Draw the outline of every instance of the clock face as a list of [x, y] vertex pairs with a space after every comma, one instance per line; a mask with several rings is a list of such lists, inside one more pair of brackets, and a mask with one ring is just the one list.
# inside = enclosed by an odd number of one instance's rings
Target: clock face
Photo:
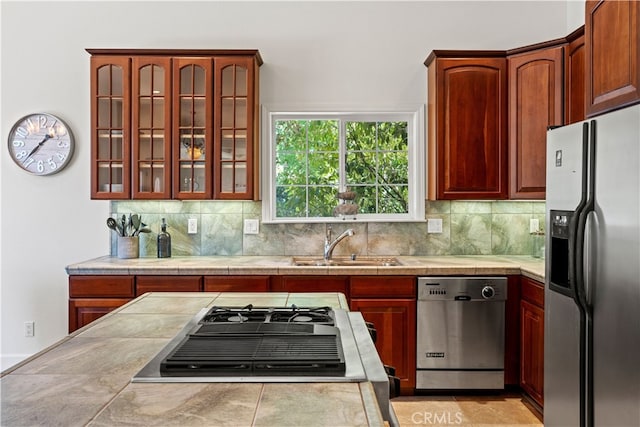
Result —
[[59, 172], [69, 163], [73, 154], [74, 146], [74, 138], [68, 126], [58, 117], [45, 113], [34, 113], [26, 116], [17, 121], [9, 134], [8, 146], [10, 155], [16, 164], [24, 170], [35, 175], [49, 175]]

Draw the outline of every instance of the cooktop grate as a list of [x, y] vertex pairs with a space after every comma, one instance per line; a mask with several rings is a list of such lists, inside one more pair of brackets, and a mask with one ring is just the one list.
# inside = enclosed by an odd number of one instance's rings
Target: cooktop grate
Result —
[[244, 335], [219, 335], [213, 336], [191, 335], [168, 356], [161, 364], [161, 374], [168, 376], [200, 376], [204, 374], [221, 375], [343, 375], [345, 371], [344, 357], [336, 335]]

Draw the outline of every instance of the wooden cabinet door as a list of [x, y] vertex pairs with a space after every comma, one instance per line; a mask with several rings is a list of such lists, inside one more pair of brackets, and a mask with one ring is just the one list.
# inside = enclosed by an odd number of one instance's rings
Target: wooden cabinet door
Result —
[[521, 360], [520, 385], [538, 404], [543, 405], [544, 352], [544, 310], [524, 300], [521, 303]]
[[350, 303], [351, 311], [360, 311], [366, 321], [373, 323], [377, 333], [376, 347], [383, 363], [396, 368], [396, 376], [400, 378], [401, 384], [401, 393], [406, 394], [412, 394], [415, 387], [416, 347], [416, 299], [369, 299], [353, 298]]
[[640, 54], [640, 35], [638, 21], [640, 14], [640, 1], [630, 1], [597, 0], [599, 1], [586, 1], [585, 29], [587, 92], [587, 116], [589, 117], [640, 101], [640, 69], [638, 65]]
[[585, 119], [586, 115], [586, 99], [585, 80], [586, 52], [584, 32], [584, 27], [582, 27], [571, 35], [567, 37], [569, 44], [565, 47], [564, 64], [564, 89], [565, 105], [564, 124], [569, 124], [579, 122]]
[[428, 133], [428, 199], [506, 199], [508, 182], [507, 171], [507, 78], [506, 59], [502, 57], [490, 58], [439, 58], [429, 66], [428, 77], [429, 94]]
[[213, 194], [212, 188], [213, 177], [213, 61], [211, 57], [197, 58], [173, 58], [173, 198], [182, 199], [211, 199]]
[[520, 350], [521, 357], [520, 364], [520, 384], [523, 390], [531, 396], [539, 405], [543, 406], [544, 349], [544, 284], [522, 276], [521, 283], [520, 326], [520, 337], [521, 341]]
[[276, 292], [339, 292], [348, 296], [348, 286], [349, 278], [344, 276], [273, 276], [271, 286], [271, 291]]
[[214, 199], [252, 199], [254, 190], [254, 155], [257, 160], [257, 145], [258, 130], [256, 126], [258, 114], [255, 92], [257, 67], [255, 57], [234, 57], [215, 57], [215, 82], [214, 105], [216, 141], [214, 152], [215, 160]]
[[91, 199], [129, 199], [131, 194], [130, 181], [131, 168], [130, 105], [130, 58], [119, 56], [106, 56], [102, 57], [92, 56], [90, 61], [91, 73]]
[[204, 292], [268, 292], [269, 290], [270, 276], [204, 276]]
[[78, 299], [73, 299], [69, 300], [69, 333], [70, 333], [88, 324], [132, 300], [131, 298], [127, 299], [117, 298], [82, 298]]
[[136, 276], [136, 297], [148, 292], [202, 292], [202, 276]]
[[69, 276], [69, 333], [80, 328], [133, 299], [135, 293], [134, 288], [134, 276], [103, 275], [88, 276], [80, 275]]
[[171, 125], [171, 58], [142, 56], [132, 58], [132, 179], [132, 199], [171, 199]]
[[555, 47], [508, 57], [509, 75], [509, 103], [510, 199], [544, 199], [546, 190], [546, 136], [548, 125], [562, 125], [563, 119], [563, 47]]

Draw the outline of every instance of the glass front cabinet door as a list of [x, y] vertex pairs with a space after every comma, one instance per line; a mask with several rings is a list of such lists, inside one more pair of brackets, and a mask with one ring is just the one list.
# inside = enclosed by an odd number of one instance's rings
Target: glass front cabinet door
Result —
[[129, 119], [130, 115], [130, 59], [126, 57], [99, 57], [91, 56], [91, 73], [92, 113], [91, 117], [92, 133], [91, 197], [95, 199], [130, 199], [130, 154], [131, 145]]
[[92, 179], [91, 198], [96, 199], [172, 199], [189, 200], [226, 199], [251, 200], [257, 187], [258, 113], [258, 68], [262, 63], [259, 53], [254, 50], [237, 51], [187, 50], [141, 50], [87, 49], [91, 56], [92, 132]]
[[171, 59], [164, 57], [133, 57], [132, 62], [132, 101], [133, 105], [132, 124], [132, 162], [133, 166], [132, 177], [132, 198], [137, 199], [171, 199]]
[[256, 69], [253, 58], [219, 57], [215, 62], [215, 119], [216, 138], [219, 143], [215, 146], [216, 168], [216, 178], [214, 188], [214, 198], [219, 199], [251, 199], [253, 195], [254, 182], [253, 182], [254, 150], [255, 127], [257, 114], [255, 100], [255, 81]]
[[174, 125], [173, 138], [174, 178], [173, 182], [174, 198], [181, 199], [212, 199], [212, 175], [213, 163], [212, 159], [213, 139], [213, 107], [212, 103], [213, 83], [213, 63], [211, 58], [174, 58], [174, 89], [175, 93], [173, 121]]

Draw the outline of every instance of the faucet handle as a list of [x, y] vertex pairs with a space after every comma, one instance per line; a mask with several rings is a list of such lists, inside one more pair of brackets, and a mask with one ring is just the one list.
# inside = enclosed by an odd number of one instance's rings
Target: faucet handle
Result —
[[326, 240], [330, 242], [332, 237], [332, 226], [330, 225], [328, 225], [326, 229]]

